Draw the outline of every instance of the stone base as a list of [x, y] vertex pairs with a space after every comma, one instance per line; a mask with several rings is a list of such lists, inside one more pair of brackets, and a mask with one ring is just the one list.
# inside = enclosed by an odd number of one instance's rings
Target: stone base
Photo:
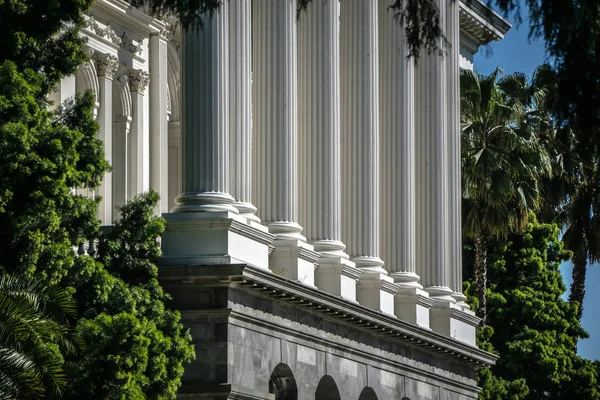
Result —
[[474, 347], [318, 290], [288, 280], [264, 270], [241, 265], [205, 266], [159, 268], [159, 279], [166, 292], [173, 296], [169, 306], [179, 310], [184, 324], [189, 328], [195, 345], [196, 359], [186, 366], [177, 399], [241, 400], [246, 399], [291, 398], [300, 400], [319, 399], [418, 399], [477, 400], [476, 369], [493, 364], [495, 357]]
[[364, 271], [361, 275], [360, 280], [357, 285], [357, 301], [362, 305], [370, 308], [390, 315], [394, 315], [394, 299], [397, 287], [393, 282], [392, 278], [383, 273]]
[[355, 267], [355, 263], [342, 257], [319, 259], [319, 265], [315, 273], [315, 283], [318, 289], [331, 294], [342, 297], [347, 300], [356, 302], [356, 294], [357, 282], [362, 270]]
[[301, 240], [290, 239], [288, 240], [277, 240], [273, 241], [274, 250], [270, 256], [269, 263], [270, 268], [273, 273], [298, 282], [314, 287], [315, 285], [315, 274], [316, 264], [319, 258], [319, 254], [315, 252], [313, 246]]
[[167, 213], [162, 215], [167, 222], [165, 231], [162, 236], [161, 245], [163, 254], [160, 265], [176, 266], [181, 265], [223, 265], [244, 263], [267, 270], [269, 266], [269, 247], [274, 238], [267, 228], [258, 224], [248, 225], [246, 219], [236, 214], [228, 212], [186, 212], [184, 213]]
[[433, 331], [476, 347], [476, 327], [480, 324], [480, 319], [476, 317], [474, 312], [454, 303], [446, 302], [440, 302], [436, 301], [430, 312], [430, 324]]
[[400, 287], [396, 293], [395, 298], [395, 315], [400, 319], [407, 322], [415, 324], [426, 329], [430, 329], [430, 310], [433, 306], [434, 302], [426, 291], [415, 287], [409, 288], [404, 288]]

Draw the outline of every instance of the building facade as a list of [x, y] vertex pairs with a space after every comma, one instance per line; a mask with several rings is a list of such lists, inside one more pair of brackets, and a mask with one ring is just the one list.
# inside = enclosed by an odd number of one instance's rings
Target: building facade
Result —
[[57, 103], [83, 90], [93, 90], [97, 100], [95, 113], [112, 171], [91, 195], [100, 195], [99, 219], [109, 226], [117, 216], [115, 207], [152, 188], [162, 196], [156, 211], [167, 219], [159, 277], [191, 330], [197, 353], [196, 361], [186, 367], [180, 399], [476, 399], [475, 370], [494, 362], [494, 357], [475, 347], [475, 328], [479, 322], [462, 295], [459, 68], [472, 68], [473, 55], [481, 45], [501, 39], [510, 26], [479, 1], [436, 0], [447, 47], [440, 37], [441, 52], [423, 53], [417, 62], [409, 57], [404, 31], [390, 7], [392, 0], [313, 0], [298, 14], [296, 0], [223, 0], [217, 12], [203, 17], [203, 29], [182, 31], [175, 18], [156, 18], [122, 0], [95, 0], [82, 33], [88, 39], [89, 60], [74, 76], [63, 79], [53, 98]]

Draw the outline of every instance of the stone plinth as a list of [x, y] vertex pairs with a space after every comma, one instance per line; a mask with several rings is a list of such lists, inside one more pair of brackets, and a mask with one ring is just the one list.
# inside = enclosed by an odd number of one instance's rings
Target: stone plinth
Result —
[[270, 245], [274, 238], [265, 227], [259, 225], [249, 226], [245, 218], [233, 213], [225, 212], [190, 212], [163, 214], [168, 226], [163, 234], [161, 243], [163, 254], [162, 262], [167, 265], [183, 265], [196, 264], [215, 265], [246, 263], [262, 269], [268, 269], [269, 262], [268, 257]]

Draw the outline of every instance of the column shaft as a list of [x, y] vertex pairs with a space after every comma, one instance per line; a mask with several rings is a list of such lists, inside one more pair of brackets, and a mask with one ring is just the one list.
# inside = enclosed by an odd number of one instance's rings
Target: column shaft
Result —
[[446, 36], [450, 46], [447, 59], [448, 89], [448, 166], [447, 170], [449, 175], [448, 180], [449, 207], [448, 214], [449, 240], [450, 287], [454, 293], [453, 296], [457, 301], [464, 302], [465, 297], [462, 293], [462, 216], [461, 212], [462, 192], [461, 186], [460, 113], [460, 85], [459, 81], [460, 59], [460, 37], [459, 14], [459, 2], [451, 1], [446, 4]]
[[341, 56], [341, 117], [342, 145], [342, 236], [352, 260], [358, 267], [371, 268], [383, 273], [379, 239], [379, 161], [378, 56], [378, 0], [348, 0], [341, 3], [341, 26], [340, 34]]
[[150, 187], [160, 194], [160, 199], [157, 209], [158, 213], [168, 212], [168, 126], [167, 103], [167, 43], [165, 38], [158, 34], [151, 34], [149, 39], [150, 55], [149, 65], [150, 77], [149, 87], [150, 93], [150, 103], [149, 107], [150, 123]]
[[341, 240], [341, 227], [340, 148], [340, 106], [339, 45], [339, 2], [328, 0], [313, 0], [302, 13], [299, 19], [298, 59], [299, 63], [298, 72], [300, 159], [300, 220], [308, 240], [323, 257], [348, 257], [344, 252], [345, 247]]
[[149, 80], [149, 76], [147, 72], [133, 69], [129, 71], [127, 80], [130, 88], [132, 104], [132, 120], [129, 138], [129, 178], [129, 183], [128, 200], [130, 200], [135, 196], [147, 190], [149, 182], [146, 181], [146, 172], [149, 168], [149, 158], [146, 150], [148, 147], [148, 138], [145, 133], [144, 126], [144, 93]]
[[[105, 151], [105, 157], [112, 167], [113, 165], [113, 96], [112, 92], [113, 86], [113, 78], [119, 67], [119, 61], [117, 57], [104, 54], [99, 56], [96, 61], [96, 70], [98, 73], [99, 92], [97, 101], [99, 104], [97, 119], [99, 126], [98, 138], [103, 142]], [[98, 207], [98, 218], [104, 226], [112, 224], [113, 216], [113, 207], [112, 172], [107, 172], [98, 190], [98, 194], [102, 199]]]
[[298, 222], [298, 147], [297, 124], [297, 0], [254, 0], [252, 4], [253, 34], [253, 77], [254, 81], [253, 98], [254, 112], [253, 116], [255, 140], [254, 153], [255, 167], [253, 172], [257, 208], [262, 219], [277, 239], [304, 239], [301, 234], [302, 229]]
[[226, 211], [238, 213], [232, 205], [233, 199], [229, 192], [229, 72], [228, 14], [229, 0], [224, 0], [216, 11], [211, 15], [203, 15], [203, 28], [186, 30], [182, 34], [183, 47], [182, 66], [182, 154], [183, 163], [182, 174], [182, 194], [177, 197], [174, 212], [199, 211]]
[[113, 208], [115, 211], [115, 216], [118, 212], [116, 207], [125, 204], [130, 198], [128, 197], [130, 176], [129, 150], [130, 142], [129, 138], [132, 119], [128, 116], [116, 116], [114, 121], [113, 128], [114, 133], [113, 138], [113, 147], [112, 151], [113, 171], [112, 192]]
[[[428, 54], [423, 51], [416, 70], [416, 103], [417, 112], [416, 135], [417, 172], [416, 181], [416, 204], [417, 272], [421, 279], [422, 284], [432, 297], [444, 298], [451, 294], [449, 268], [448, 191], [448, 120], [446, 55], [436, 51]], [[440, 25], [444, 27], [447, 0], [437, 0], [440, 13]], [[439, 49], [444, 48], [441, 38], [438, 42]]]
[[229, 72], [229, 96], [230, 118], [229, 126], [230, 154], [230, 186], [231, 194], [236, 201], [234, 205], [243, 216], [258, 222], [261, 221], [255, 216], [256, 208], [252, 203], [252, 63], [252, 55], [251, 36], [252, 32], [251, 15], [251, 1], [237, 0], [229, 2], [229, 59], [230, 63]]
[[418, 276], [415, 272], [415, 159], [414, 58], [408, 58], [408, 48], [403, 26], [395, 19], [394, 14], [389, 8], [390, 0], [379, 0], [380, 20], [380, 79], [381, 155], [382, 177], [381, 191], [382, 217], [381, 221], [382, 249], [381, 253], [386, 263], [386, 270], [394, 277], [395, 281], [405, 286], [418, 286]]

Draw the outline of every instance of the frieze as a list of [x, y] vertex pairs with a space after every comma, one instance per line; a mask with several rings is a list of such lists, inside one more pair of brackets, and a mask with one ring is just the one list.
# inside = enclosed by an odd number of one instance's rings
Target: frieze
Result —
[[113, 29], [109, 23], [103, 28], [95, 20], [93, 16], [85, 18], [84, 27], [87, 30], [103, 38], [107, 39], [116, 45], [120, 46], [122, 43], [122, 38], [118, 36], [114, 29]]

